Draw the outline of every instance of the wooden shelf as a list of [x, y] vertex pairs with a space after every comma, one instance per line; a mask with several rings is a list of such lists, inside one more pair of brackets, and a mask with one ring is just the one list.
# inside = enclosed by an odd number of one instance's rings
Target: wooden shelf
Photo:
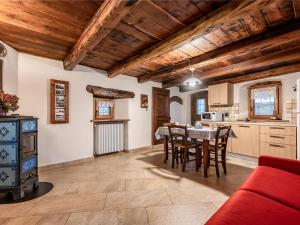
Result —
[[127, 119], [109, 119], [107, 120], [92, 120], [89, 122], [98, 123], [110, 123], [123, 122], [127, 122], [131, 120]]

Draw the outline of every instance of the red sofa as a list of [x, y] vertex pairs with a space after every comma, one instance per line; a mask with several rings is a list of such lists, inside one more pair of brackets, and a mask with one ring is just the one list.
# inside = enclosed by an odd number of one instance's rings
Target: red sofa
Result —
[[266, 156], [261, 156], [259, 159], [259, 165], [235, 194], [207, 221], [206, 225], [300, 225], [300, 161]]

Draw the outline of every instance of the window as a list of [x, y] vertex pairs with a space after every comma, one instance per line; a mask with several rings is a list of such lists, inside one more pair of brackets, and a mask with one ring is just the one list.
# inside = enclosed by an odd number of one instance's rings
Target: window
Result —
[[196, 121], [200, 121], [201, 119], [201, 114], [208, 111], [208, 92], [206, 91], [201, 91], [191, 95], [191, 105], [190, 103], [191, 111], [191, 124], [194, 125]]
[[206, 103], [204, 98], [199, 98], [201, 99], [197, 99], [197, 115], [200, 115], [207, 110], [205, 110], [206, 108]]
[[281, 119], [281, 82], [279, 81], [274, 81], [270, 82], [265, 82], [256, 84], [249, 87], [249, 118], [254, 119], [272, 119], [276, 118], [277, 119]]
[[114, 117], [114, 100], [110, 99], [108, 99], [94, 98], [94, 119], [97, 120], [113, 119]]

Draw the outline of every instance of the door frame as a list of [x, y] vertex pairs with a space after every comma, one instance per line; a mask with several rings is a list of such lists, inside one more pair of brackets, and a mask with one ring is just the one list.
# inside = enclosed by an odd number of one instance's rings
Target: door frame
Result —
[[198, 91], [200, 92], [193, 93], [191, 96], [190, 108], [191, 112], [191, 125], [195, 125], [194, 124], [196, 120], [202, 120], [199, 118], [197, 118], [197, 112], [196, 99], [203, 98], [207, 99], [206, 100], [206, 111], [210, 110], [209, 109], [208, 102], [208, 91]]
[[152, 145], [161, 144], [163, 143], [163, 140], [157, 141], [155, 137], [155, 133], [157, 128], [154, 127], [155, 117], [154, 112], [155, 112], [154, 108], [155, 109], [156, 102], [154, 96], [155, 93], [163, 93], [168, 95], [168, 104], [169, 118], [169, 122], [170, 120], [170, 91], [169, 89], [154, 87], [152, 87], [152, 105], [151, 109], [152, 109], [151, 115], [152, 113], [151, 120], [151, 141]]

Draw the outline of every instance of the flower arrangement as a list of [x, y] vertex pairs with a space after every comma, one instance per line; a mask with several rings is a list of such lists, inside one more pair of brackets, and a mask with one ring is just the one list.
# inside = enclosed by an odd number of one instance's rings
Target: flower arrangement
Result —
[[19, 98], [15, 95], [13, 95], [3, 92], [5, 91], [0, 91], [0, 114], [1, 112], [3, 116], [4, 115], [10, 111], [15, 111], [19, 108], [18, 103]]

